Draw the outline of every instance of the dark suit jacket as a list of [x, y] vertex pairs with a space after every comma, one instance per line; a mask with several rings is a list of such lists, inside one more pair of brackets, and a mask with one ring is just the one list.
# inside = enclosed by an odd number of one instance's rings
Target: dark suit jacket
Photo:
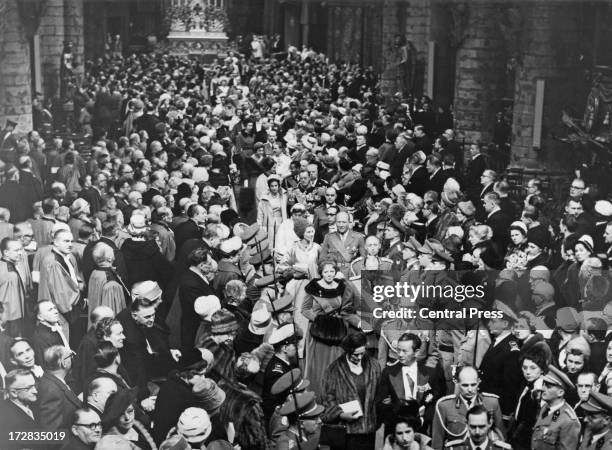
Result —
[[143, 204], [146, 205], [151, 205], [152, 201], [152, 198], [157, 195], [162, 195], [162, 193], [158, 190], [154, 188], [149, 188], [143, 195]]
[[500, 405], [503, 416], [508, 416], [513, 413], [521, 391], [522, 373], [519, 363], [520, 350], [517, 342], [514, 336], [511, 334], [496, 345], [492, 345], [485, 354], [481, 363], [480, 368], [482, 382], [480, 388], [481, 392], [493, 393], [500, 397]]
[[[399, 362], [393, 365], [385, 367], [382, 372], [380, 381], [376, 392], [375, 401], [380, 416], [386, 424], [393, 416], [394, 412], [400, 407], [402, 402], [406, 400], [402, 372], [402, 366]], [[424, 405], [426, 409], [424, 420], [426, 425], [432, 422], [435, 404], [439, 398], [445, 395], [446, 391], [446, 386], [444, 376], [439, 366], [435, 368], [427, 367], [425, 363], [417, 362], [417, 398], [415, 399], [420, 405]], [[391, 405], [384, 405], [383, 402], [389, 396], [391, 400]], [[429, 393], [432, 393], [432, 399], [427, 398]]]
[[20, 184], [26, 188], [26, 192], [28, 196], [27, 199], [22, 199], [30, 205], [34, 203], [43, 199], [43, 189], [42, 182], [37, 178], [36, 178], [32, 172], [24, 171], [20, 171]]
[[100, 211], [102, 204], [102, 198], [100, 192], [94, 187], [90, 186], [80, 191], [79, 197], [85, 199], [90, 205], [91, 213], [95, 214]]
[[70, 424], [71, 416], [76, 409], [82, 407], [82, 403], [71, 389], [63, 382], [52, 374], [45, 372], [41, 378], [37, 380], [38, 398], [36, 408], [39, 425], [43, 428], [53, 431], [63, 428], [68, 428]]
[[470, 160], [467, 166], [466, 172], [466, 176], [465, 180], [467, 188], [471, 188], [477, 190], [480, 186], [480, 178], [482, 174], [487, 167], [486, 160], [484, 155], [480, 155], [474, 159]]
[[486, 223], [493, 231], [492, 241], [500, 255], [504, 255], [509, 241], [509, 236], [510, 234], [509, 229], [511, 221], [500, 209], [486, 219]]
[[403, 171], [404, 165], [407, 160], [415, 151], [415, 147], [412, 142], [408, 142], [405, 146], [398, 150], [391, 163], [391, 176], [397, 180], [401, 179], [401, 176]]
[[194, 310], [194, 304], [196, 299], [201, 296], [215, 295], [212, 286], [191, 270], [187, 270], [180, 276], [179, 291], [179, 299], [181, 307], [180, 330], [181, 341], [182, 363], [190, 364], [201, 359], [200, 352], [194, 348], [195, 339], [201, 320]]
[[0, 400], [0, 448], [5, 449], [20, 449], [24, 448], [24, 443], [8, 442], [9, 432], [34, 430], [40, 428], [36, 422], [19, 407], [9, 400]]
[[30, 340], [32, 344], [36, 359], [37, 364], [43, 364], [43, 354], [46, 349], [54, 345], [64, 345], [58, 332], [54, 332], [48, 327], [41, 324], [37, 324]]
[[202, 234], [202, 231], [198, 225], [192, 220], [188, 220], [178, 226], [175, 231], [175, 238], [176, 248], [180, 249], [185, 242], [189, 239], [197, 238], [201, 238]]
[[427, 190], [431, 190], [437, 192], [439, 195], [442, 191], [446, 178], [443, 170], [439, 169], [435, 174], [429, 176], [427, 183]]
[[[125, 337], [124, 346], [121, 350], [121, 360], [127, 371], [130, 379], [139, 389], [141, 393], [147, 391], [147, 382], [157, 378], [165, 377], [176, 365], [169, 351], [169, 337], [166, 331], [161, 329], [156, 323], [150, 329], [138, 325], [132, 317], [129, 309], [125, 309], [117, 315], [117, 319], [122, 324]], [[148, 342], [154, 354], [149, 353], [147, 346]]]
[[405, 187], [407, 192], [411, 192], [416, 194], [422, 197], [427, 189], [428, 182], [429, 178], [429, 174], [424, 166], [419, 166], [411, 176], [409, 182]]

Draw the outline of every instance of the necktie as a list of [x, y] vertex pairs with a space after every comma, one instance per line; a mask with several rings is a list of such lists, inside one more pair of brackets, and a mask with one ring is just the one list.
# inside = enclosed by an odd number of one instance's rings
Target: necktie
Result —
[[406, 376], [409, 388], [409, 398], [407, 395], [407, 399], [415, 398], [414, 397], [414, 393], [413, 395], [414, 389], [414, 381], [410, 375], [411, 374], [406, 373]]
[[547, 404], [542, 410], [541, 418], [545, 418], [549, 413], [550, 412], [550, 408]]

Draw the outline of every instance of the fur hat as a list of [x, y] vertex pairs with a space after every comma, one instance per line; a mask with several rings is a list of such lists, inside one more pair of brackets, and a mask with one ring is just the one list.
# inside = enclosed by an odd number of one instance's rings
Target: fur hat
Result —
[[238, 330], [239, 329], [239, 325], [233, 313], [226, 309], [222, 308], [212, 314], [211, 319], [212, 324], [211, 327], [211, 333], [218, 335], [229, 334]]
[[390, 219], [395, 219], [399, 223], [402, 219], [406, 211], [406, 208], [399, 204], [395, 203], [391, 205], [390, 205], [388, 209], [387, 213]]

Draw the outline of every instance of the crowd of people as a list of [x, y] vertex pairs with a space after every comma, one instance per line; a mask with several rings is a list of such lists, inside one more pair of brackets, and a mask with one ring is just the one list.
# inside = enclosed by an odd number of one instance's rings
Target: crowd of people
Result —
[[[531, 178], [520, 192], [491, 167], [476, 143], [465, 152], [456, 139], [452, 116], [434, 113], [431, 98], [381, 97], [374, 72], [357, 66], [332, 64], [312, 52], [291, 52], [282, 59], [233, 55], [208, 67], [186, 57], [150, 54], [88, 62], [83, 84], [75, 95], [80, 127], [92, 144], [78, 150], [69, 138], [13, 135], [14, 123], [8, 123], [0, 138], [5, 181], [0, 188], [0, 368], [4, 397], [0, 404], [0, 448], [30, 448], [31, 443], [8, 441], [8, 431], [66, 431], [66, 439], [49, 447], [67, 450], [100, 449], [386, 449], [595, 449], [612, 448], [612, 318], [609, 267], [612, 256], [612, 202], [592, 195], [580, 175], [573, 179], [560, 210], [554, 207], [542, 179]], [[470, 287], [483, 294], [477, 298], [397, 294], [373, 301], [376, 288], [397, 283], [447, 288]]]

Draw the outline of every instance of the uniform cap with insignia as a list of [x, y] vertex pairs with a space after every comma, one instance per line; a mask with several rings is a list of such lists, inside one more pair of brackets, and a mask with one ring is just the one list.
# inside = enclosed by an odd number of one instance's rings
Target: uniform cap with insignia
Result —
[[316, 403], [314, 392], [307, 391], [289, 396], [288, 400], [280, 408], [279, 413], [284, 416], [296, 414], [302, 419], [316, 418], [318, 416], [324, 411], [324, 407]]
[[294, 310], [292, 297], [288, 295], [285, 295], [271, 303], [267, 303], [266, 305], [269, 310], [273, 315], [278, 314], [282, 312], [290, 312]]
[[581, 404], [584, 411], [589, 412], [597, 413], [602, 412], [612, 415], [612, 397], [606, 395], [599, 392], [591, 392], [587, 401], [587, 402]]
[[612, 204], [610, 201], [604, 200], [600, 200], [596, 201], [594, 209], [596, 213], [605, 218], [609, 218], [612, 217]]
[[306, 390], [310, 384], [309, 380], [303, 379], [301, 370], [298, 368], [294, 368], [277, 379], [275, 383], [272, 386], [270, 391], [272, 395], [287, 395], [292, 392], [301, 392]]
[[512, 323], [516, 323], [519, 319], [512, 309], [507, 305], [499, 300], [495, 300], [493, 303], [492, 308], [503, 313], [503, 319], [508, 321]]
[[580, 316], [576, 309], [569, 307], [563, 307], [557, 310], [556, 317], [556, 323], [557, 327], [566, 332], [571, 333], [577, 331], [580, 327]]
[[556, 367], [552, 365], [549, 365], [547, 374], [544, 376], [543, 381], [556, 385], [562, 388], [566, 391], [570, 391], [575, 390], [575, 387], [571, 380], [568, 378], [566, 374]]
[[408, 241], [403, 242], [402, 247], [402, 249], [409, 249], [417, 253], [419, 252], [419, 248], [421, 247], [419, 243], [414, 236], [411, 236], [408, 240]]
[[273, 331], [268, 342], [269, 344], [273, 345], [287, 341], [295, 336], [296, 332], [295, 328], [293, 324], [287, 324], [278, 328]]

